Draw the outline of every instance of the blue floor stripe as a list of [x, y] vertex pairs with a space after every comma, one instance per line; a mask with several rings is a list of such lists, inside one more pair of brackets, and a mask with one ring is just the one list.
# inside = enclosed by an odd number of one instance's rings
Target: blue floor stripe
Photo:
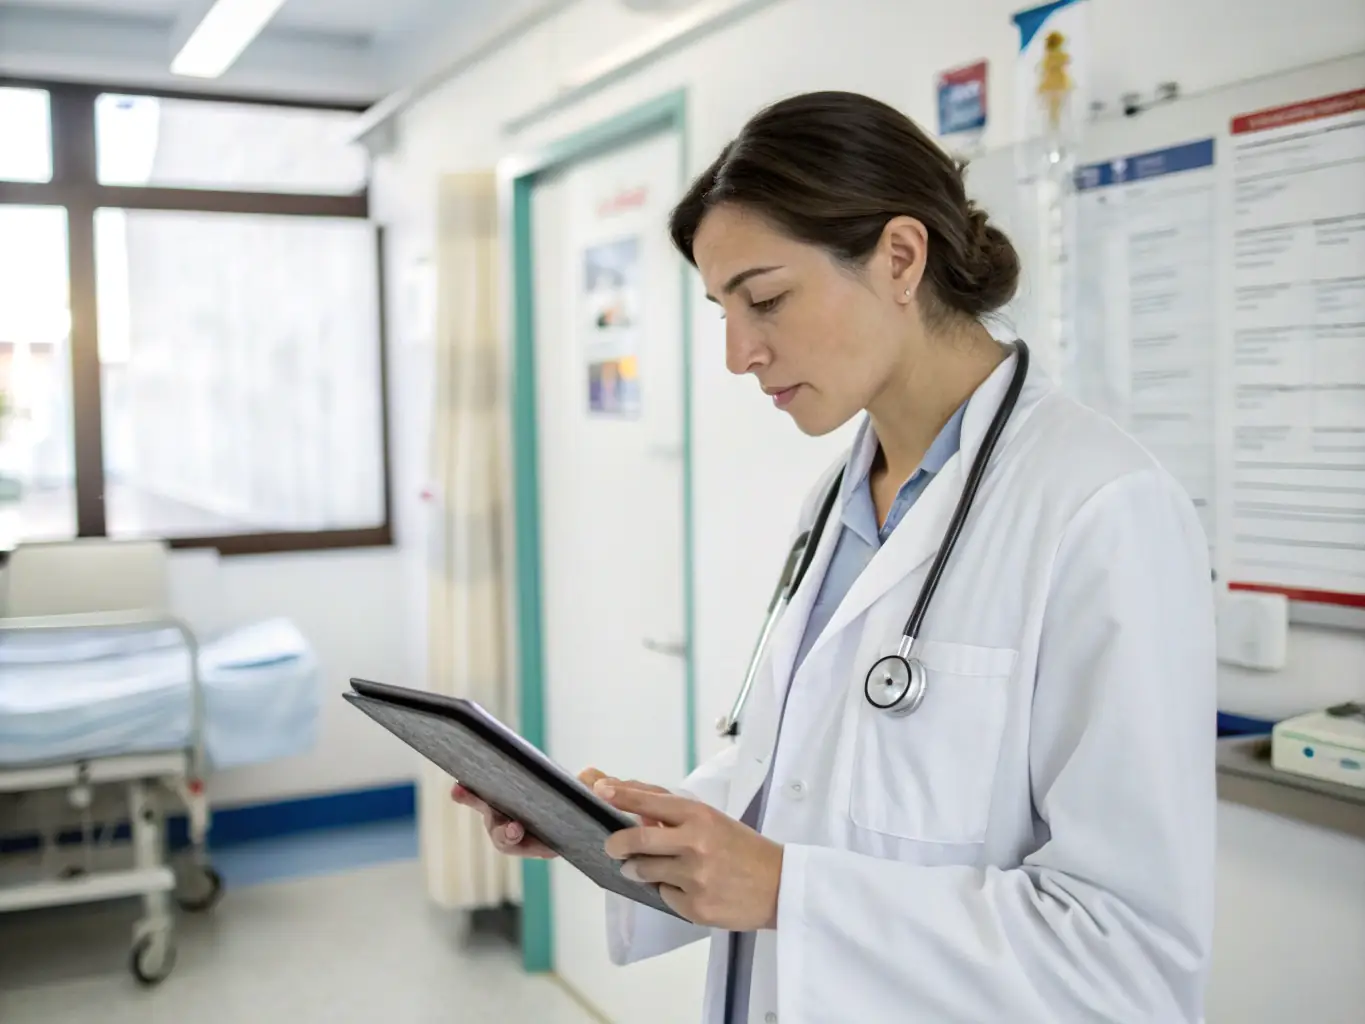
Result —
[[[381, 822], [412, 822], [415, 818], [416, 793], [413, 782], [395, 785], [311, 796], [270, 803], [213, 809], [208, 846], [215, 851], [245, 842]], [[0, 855], [38, 849], [40, 837], [33, 833], [0, 836]], [[188, 845], [188, 830], [185, 815], [167, 816], [167, 836], [172, 849], [181, 849]], [[77, 828], [59, 834], [58, 843], [70, 845], [82, 843], [82, 834]], [[114, 828], [114, 841], [126, 841], [129, 837], [128, 823], [122, 822]]]
[[309, 832], [290, 836], [239, 843], [212, 853], [212, 862], [222, 877], [227, 890], [271, 882], [343, 872], [385, 863], [416, 859], [418, 853], [417, 832], [413, 820], [396, 821]]
[[216, 849], [238, 843], [338, 827], [396, 821], [411, 821], [415, 815], [415, 786], [411, 782], [392, 786], [320, 795], [272, 803], [216, 810], [213, 815], [210, 845]]

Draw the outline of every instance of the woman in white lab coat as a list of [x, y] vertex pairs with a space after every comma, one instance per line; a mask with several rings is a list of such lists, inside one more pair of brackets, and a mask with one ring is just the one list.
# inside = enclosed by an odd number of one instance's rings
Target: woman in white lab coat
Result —
[[[1215, 653], [1210, 575], [1202, 529], [1182, 488], [1133, 440], [1029, 368], [913, 646], [927, 673], [928, 689], [915, 713], [896, 717], [870, 705], [863, 684], [875, 661], [894, 653], [974, 461], [1021, 357], [981, 324], [1014, 295], [1020, 268], [1012, 244], [965, 195], [961, 169], [906, 117], [864, 96], [824, 93], [786, 100], [758, 114], [692, 187], [673, 213], [672, 235], [725, 315], [727, 367], [755, 377], [776, 408], [812, 436], [862, 416], [835, 502], [807, 573], [774, 633], [736, 742], [673, 790], [583, 773], [603, 797], [643, 820], [607, 844], [629, 875], [654, 882], [682, 920], [608, 896], [612, 956], [621, 964], [711, 939], [705, 1024], [900, 1024], [904, 1022], [1192, 1022], [1200, 1019], [1210, 954], [1214, 844]], [[456, 798], [483, 809], [493, 841], [506, 853], [549, 854], [532, 839], [458, 788]], [[813, 485], [796, 529], [809, 529], [835, 471]], [[735, 530], [766, 529], [735, 508]]]

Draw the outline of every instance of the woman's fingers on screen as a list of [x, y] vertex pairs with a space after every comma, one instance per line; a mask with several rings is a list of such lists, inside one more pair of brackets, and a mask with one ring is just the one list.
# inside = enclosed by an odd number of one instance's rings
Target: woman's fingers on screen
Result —
[[585, 785], [592, 789], [599, 781], [607, 778], [606, 774], [595, 768], [589, 767], [580, 772], [578, 778]]

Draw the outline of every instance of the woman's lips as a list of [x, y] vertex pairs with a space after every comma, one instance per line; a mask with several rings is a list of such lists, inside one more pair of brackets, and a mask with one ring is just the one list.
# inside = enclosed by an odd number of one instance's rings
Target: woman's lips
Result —
[[788, 406], [802, 386], [798, 384], [793, 386], [781, 389], [775, 389], [768, 392], [772, 399], [775, 407], [781, 409]]

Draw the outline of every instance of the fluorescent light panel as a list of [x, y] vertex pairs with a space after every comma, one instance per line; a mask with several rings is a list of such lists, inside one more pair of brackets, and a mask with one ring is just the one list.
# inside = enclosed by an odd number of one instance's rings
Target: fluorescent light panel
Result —
[[281, 8], [286, 0], [216, 0], [192, 33], [171, 64], [171, 71], [176, 74], [204, 78], [217, 78], [228, 69]]

